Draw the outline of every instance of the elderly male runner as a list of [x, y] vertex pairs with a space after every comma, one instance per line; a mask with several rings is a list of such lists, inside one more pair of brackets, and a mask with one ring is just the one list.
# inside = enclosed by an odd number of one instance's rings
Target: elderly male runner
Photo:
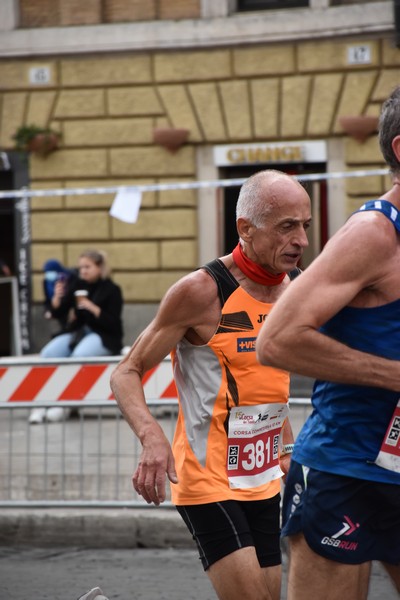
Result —
[[[133, 479], [134, 488], [146, 501], [157, 505], [165, 499], [166, 474], [172, 484], [172, 499], [197, 543], [202, 562], [220, 600], [280, 600], [281, 558], [279, 541], [280, 477], [288, 468], [293, 438], [287, 419], [289, 376], [286, 371], [261, 366], [255, 358], [255, 340], [263, 321], [270, 311], [273, 304], [290, 283], [288, 273], [294, 271], [308, 242], [306, 232], [311, 220], [309, 195], [296, 180], [282, 172], [269, 170], [257, 173], [248, 179], [241, 189], [237, 206], [237, 226], [240, 242], [232, 253], [208, 264], [177, 282], [166, 294], [155, 318], [135, 342], [129, 354], [118, 366], [112, 377], [112, 388], [123, 414], [143, 445], [140, 462]], [[151, 415], [145, 403], [141, 380], [144, 373], [163, 359], [171, 350], [180, 406], [172, 453], [170, 446], [160, 426]]]
[[383, 563], [400, 593], [400, 249], [400, 86], [383, 105], [380, 122], [380, 146], [393, 177], [393, 187], [379, 199], [368, 202], [357, 211], [328, 243], [320, 255], [278, 302], [265, 322], [257, 342], [257, 353], [261, 363], [289, 369], [318, 379], [314, 388], [312, 399], [314, 409], [296, 441], [284, 496], [284, 535], [290, 536], [289, 600], [304, 600], [314, 598], [363, 600], [367, 598], [371, 560], [377, 560]]

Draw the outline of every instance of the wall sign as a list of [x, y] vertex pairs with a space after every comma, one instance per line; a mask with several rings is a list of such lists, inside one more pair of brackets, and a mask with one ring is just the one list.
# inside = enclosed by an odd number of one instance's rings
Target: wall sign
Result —
[[224, 145], [214, 147], [214, 162], [216, 166], [224, 166], [245, 165], [261, 163], [268, 164], [291, 163], [322, 162], [327, 162], [326, 142], [322, 141], [310, 142], [306, 141], [289, 142], [279, 143]]
[[29, 83], [32, 85], [46, 85], [50, 84], [51, 80], [51, 72], [49, 66], [42, 66], [38, 67], [31, 67], [29, 70]]
[[371, 64], [371, 45], [357, 45], [355, 46], [349, 46], [347, 50], [348, 50], [347, 55], [348, 53], [347, 60], [348, 64], [352, 65], [361, 64]]

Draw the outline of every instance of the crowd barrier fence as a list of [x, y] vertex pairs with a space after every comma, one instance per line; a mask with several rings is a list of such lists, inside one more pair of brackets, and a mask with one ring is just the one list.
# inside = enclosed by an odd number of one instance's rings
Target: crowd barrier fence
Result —
[[[122, 416], [109, 387], [109, 377], [121, 357], [94, 359], [47, 359], [23, 357], [0, 360], [0, 507], [75, 507], [79, 506], [104, 507], [148, 507], [132, 488], [131, 477], [137, 466], [141, 449], [139, 442]], [[168, 439], [172, 443], [178, 411], [178, 403], [172, 375], [171, 361], [168, 357], [144, 376], [143, 381], [147, 404], [163, 429]], [[35, 407], [47, 408], [54, 405], [73, 409], [76, 415], [59, 422], [46, 422], [33, 425], [28, 422], [30, 410]], [[292, 398], [290, 402], [292, 415], [291, 419], [294, 430], [298, 430], [310, 410], [309, 398]], [[166, 507], [172, 507], [168, 488]]]

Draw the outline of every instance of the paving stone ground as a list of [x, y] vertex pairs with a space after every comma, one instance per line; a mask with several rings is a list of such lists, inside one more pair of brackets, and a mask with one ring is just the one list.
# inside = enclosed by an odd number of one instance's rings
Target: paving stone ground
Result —
[[[0, 547], [0, 600], [76, 600], [84, 592], [97, 586], [112, 600], [215, 600], [216, 596], [208, 579], [202, 569], [196, 550], [186, 549], [105, 549], [53, 548], [20, 548]], [[374, 565], [372, 580], [368, 600], [395, 600], [399, 597], [391, 585], [386, 575], [378, 565]], [[286, 589], [285, 579], [286, 559], [284, 565], [284, 582], [281, 599], [285, 599]]]

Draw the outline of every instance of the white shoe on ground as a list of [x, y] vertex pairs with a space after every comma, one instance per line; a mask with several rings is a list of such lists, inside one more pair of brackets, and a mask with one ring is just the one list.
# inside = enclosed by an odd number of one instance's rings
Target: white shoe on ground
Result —
[[35, 408], [31, 410], [28, 420], [30, 424], [36, 424], [43, 423], [46, 417], [46, 409], [44, 408]]
[[78, 598], [78, 600], [109, 600], [103, 594], [102, 590], [98, 587], [96, 587], [86, 593]]
[[46, 420], [49, 422], [57, 422], [61, 421], [66, 420], [68, 419], [70, 415], [71, 410], [72, 409], [55, 406], [56, 407], [51, 407], [46, 410]]

